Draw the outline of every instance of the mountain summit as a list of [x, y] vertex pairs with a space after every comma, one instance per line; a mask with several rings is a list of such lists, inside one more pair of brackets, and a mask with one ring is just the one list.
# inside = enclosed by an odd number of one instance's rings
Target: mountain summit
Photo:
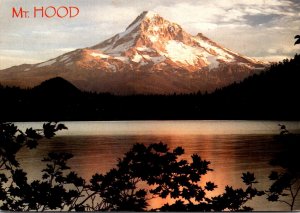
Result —
[[100, 92], [108, 92], [119, 94], [156, 93], [160, 94], [177, 93], [187, 93], [201, 91], [211, 91], [219, 87], [225, 86], [235, 81], [239, 81], [264, 67], [264, 63], [255, 60], [241, 55], [219, 45], [200, 33], [194, 37], [183, 30], [181, 26], [166, 20], [156, 13], [150, 11], [146, 11], [141, 14], [127, 27], [125, 31], [91, 47], [76, 50], [39, 64], [17, 66], [0, 71], [0, 83], [2, 84], [26, 87], [32, 87], [48, 79], [58, 76], [65, 78], [81, 89]]
[[[166, 69], [173, 69], [185, 70], [189, 72], [197, 71], [205, 67], [209, 69], [217, 68], [221, 63], [242, 63], [254, 68], [261, 65], [258, 61], [241, 56], [213, 42], [201, 34], [196, 36], [192, 36], [184, 31], [178, 24], [169, 22], [157, 14], [151, 11], [145, 11], [130, 24], [123, 33], [119, 33], [113, 37], [90, 48], [90, 55], [96, 57], [104, 59], [115, 59], [129, 62], [133, 65], [135, 70], [150, 70], [154, 71]], [[116, 67], [117, 64], [110, 63], [109, 69]]]

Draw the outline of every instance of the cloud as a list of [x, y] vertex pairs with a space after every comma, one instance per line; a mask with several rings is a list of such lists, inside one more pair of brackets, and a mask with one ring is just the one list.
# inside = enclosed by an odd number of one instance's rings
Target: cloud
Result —
[[16, 60], [17, 55], [10, 56], [8, 55], [0, 55], [0, 65], [6, 65], [2, 67], [5, 68], [7, 68], [13, 66], [20, 65], [25, 63], [28, 64], [32, 64], [40, 62], [40, 60], [39, 59], [35, 59], [30, 56], [31, 57], [27, 57], [23, 55], [21, 55], [23, 56], [17, 59], [19, 60]]
[[[291, 56], [297, 51], [293, 46], [293, 37], [300, 32], [300, 0], [212, 0], [208, 1], [200, 0], [151, 0], [147, 1], [135, 0], [71, 0], [67, 1], [55, 0], [33, 0], [27, 1], [7, 0], [1, 1], [0, 14], [0, 24], [1, 28], [0, 39], [0, 57], [12, 57], [23, 62], [26, 58], [30, 61], [29, 53], [36, 60], [45, 60], [51, 57], [57, 56], [65, 51], [94, 45], [122, 31], [144, 10], [152, 10], [169, 20], [180, 24], [188, 33], [195, 34], [201, 32], [226, 47], [251, 57], [270, 57], [273, 53], [267, 50], [273, 49], [279, 54]], [[25, 8], [31, 8], [35, 5], [63, 5], [71, 4], [80, 7], [80, 13], [78, 17], [71, 19], [52, 19], [48, 20], [42, 19], [11, 19], [11, 8], [21, 6]], [[12, 64], [2, 60], [0, 60], [0, 69]], [[21, 50], [24, 54], [9, 53], [4, 50]]]
[[271, 55], [273, 56], [258, 57], [252, 57], [254, 58], [261, 61], [270, 62], [276, 62], [281, 61], [285, 59], [289, 59], [291, 57], [288, 55]]

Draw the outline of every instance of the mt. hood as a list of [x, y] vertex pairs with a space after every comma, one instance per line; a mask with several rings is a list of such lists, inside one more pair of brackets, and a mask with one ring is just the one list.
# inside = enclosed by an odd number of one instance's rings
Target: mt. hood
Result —
[[0, 84], [12, 86], [33, 87], [48, 79], [59, 76], [69, 81], [82, 90], [113, 93], [126, 95], [131, 94], [160, 94], [202, 92], [213, 90], [241, 80], [265, 67], [265, 63], [238, 54], [212, 41], [200, 33], [194, 37], [183, 30], [178, 24], [169, 22], [154, 12], [143, 12], [122, 32], [94, 46], [73, 51], [42, 63], [31, 65], [27, 64], [16, 66], [0, 71]]

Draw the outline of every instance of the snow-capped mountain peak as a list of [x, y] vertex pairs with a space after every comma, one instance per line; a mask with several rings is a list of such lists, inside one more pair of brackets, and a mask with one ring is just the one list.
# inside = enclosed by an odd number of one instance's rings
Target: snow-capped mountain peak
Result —
[[[259, 62], [251, 60], [225, 48], [212, 41], [200, 33], [194, 37], [186, 32], [177, 24], [166, 20], [156, 13], [152, 11], [144, 11], [128, 26], [124, 32], [117, 34], [111, 38], [100, 43], [89, 49], [97, 51], [91, 54], [100, 54], [98, 51], [105, 55], [110, 55], [114, 59], [129, 63], [133, 63], [136, 69], [142, 69], [150, 64], [154, 65], [153, 69], [161, 68], [161, 66], [183, 69], [192, 72], [205, 68], [208, 69], [214, 69], [225, 63], [245, 63], [246, 66], [255, 67]], [[102, 57], [96, 57], [99, 59]]]
[[[225, 78], [235, 81], [244, 77], [252, 73], [258, 68], [263, 68], [265, 64], [248, 57], [243, 56], [220, 45], [206, 37], [200, 33], [194, 36], [183, 30], [181, 26], [165, 19], [155, 12], [149, 11], [144, 11], [122, 32], [94, 46], [73, 51], [48, 61], [33, 65], [25, 65], [14, 68], [23, 72], [19, 75], [29, 75], [40, 71], [45, 78], [54, 75], [64, 77], [72, 82], [84, 82], [88, 79], [90, 89], [100, 91], [111, 91], [113, 90], [102, 87], [95, 83], [90, 83], [102, 76], [107, 76], [100, 81], [106, 85], [104, 82], [110, 82], [107, 86], [116, 85], [115, 81], [126, 73], [132, 73], [129, 75], [136, 76], [140, 75], [146, 76], [155, 74], [155, 80], [146, 83], [142, 83], [143, 87], [151, 87], [150, 91], [140, 88], [141, 82], [130, 83], [128, 84], [138, 86], [142, 93], [186, 92], [202, 90], [203, 85], [225, 85], [223, 77], [225, 71], [227, 76], [232, 72], [240, 73]], [[213, 81], [217, 81], [203, 83], [199, 76], [205, 76], [206, 80]], [[162, 89], [156, 88], [166, 84], [170, 85]], [[206, 91], [218, 86], [207, 86]], [[116, 73], [113, 79], [108, 78], [112, 73]], [[183, 81], [182, 76], [189, 78]], [[49, 70], [47, 76], [44, 70]], [[61, 74], [60, 70], [67, 70]], [[82, 83], [78, 83], [80, 89]], [[124, 88], [129, 87], [122, 84]], [[214, 76], [211, 80], [209, 76]], [[157, 84], [153, 85], [157, 80]]]
[[153, 11], [145, 11], [141, 14], [144, 18], [148, 18], [151, 19], [156, 17], [160, 17], [159, 14]]
[[150, 20], [154, 20], [158, 18], [160, 18], [160, 16], [156, 13], [152, 11], [145, 11], [139, 15], [126, 29], [127, 30], [133, 26], [137, 26], [143, 22], [143, 20], [147, 20], [146, 19]]

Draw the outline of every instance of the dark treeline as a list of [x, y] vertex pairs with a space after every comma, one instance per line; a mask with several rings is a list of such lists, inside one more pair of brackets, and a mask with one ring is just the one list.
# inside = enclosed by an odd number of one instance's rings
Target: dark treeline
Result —
[[0, 107], [1, 119], [8, 121], [60, 120], [130, 120], [151, 119], [164, 120], [171, 119], [254, 119], [287, 120], [300, 120], [300, 115], [299, 111], [300, 107], [299, 100], [300, 82], [300, 56], [296, 55], [294, 59], [288, 60], [274, 64], [269, 68], [259, 74], [256, 74], [247, 78], [243, 81], [217, 90], [210, 94], [200, 92], [195, 94], [150, 95], [142, 95], [120, 96], [108, 94], [100, 94], [89, 92], [82, 92], [65, 80], [60, 78], [56, 78], [46, 81], [39, 86], [27, 90], [16, 88], [0, 87], [0, 94], [1, 102]]

